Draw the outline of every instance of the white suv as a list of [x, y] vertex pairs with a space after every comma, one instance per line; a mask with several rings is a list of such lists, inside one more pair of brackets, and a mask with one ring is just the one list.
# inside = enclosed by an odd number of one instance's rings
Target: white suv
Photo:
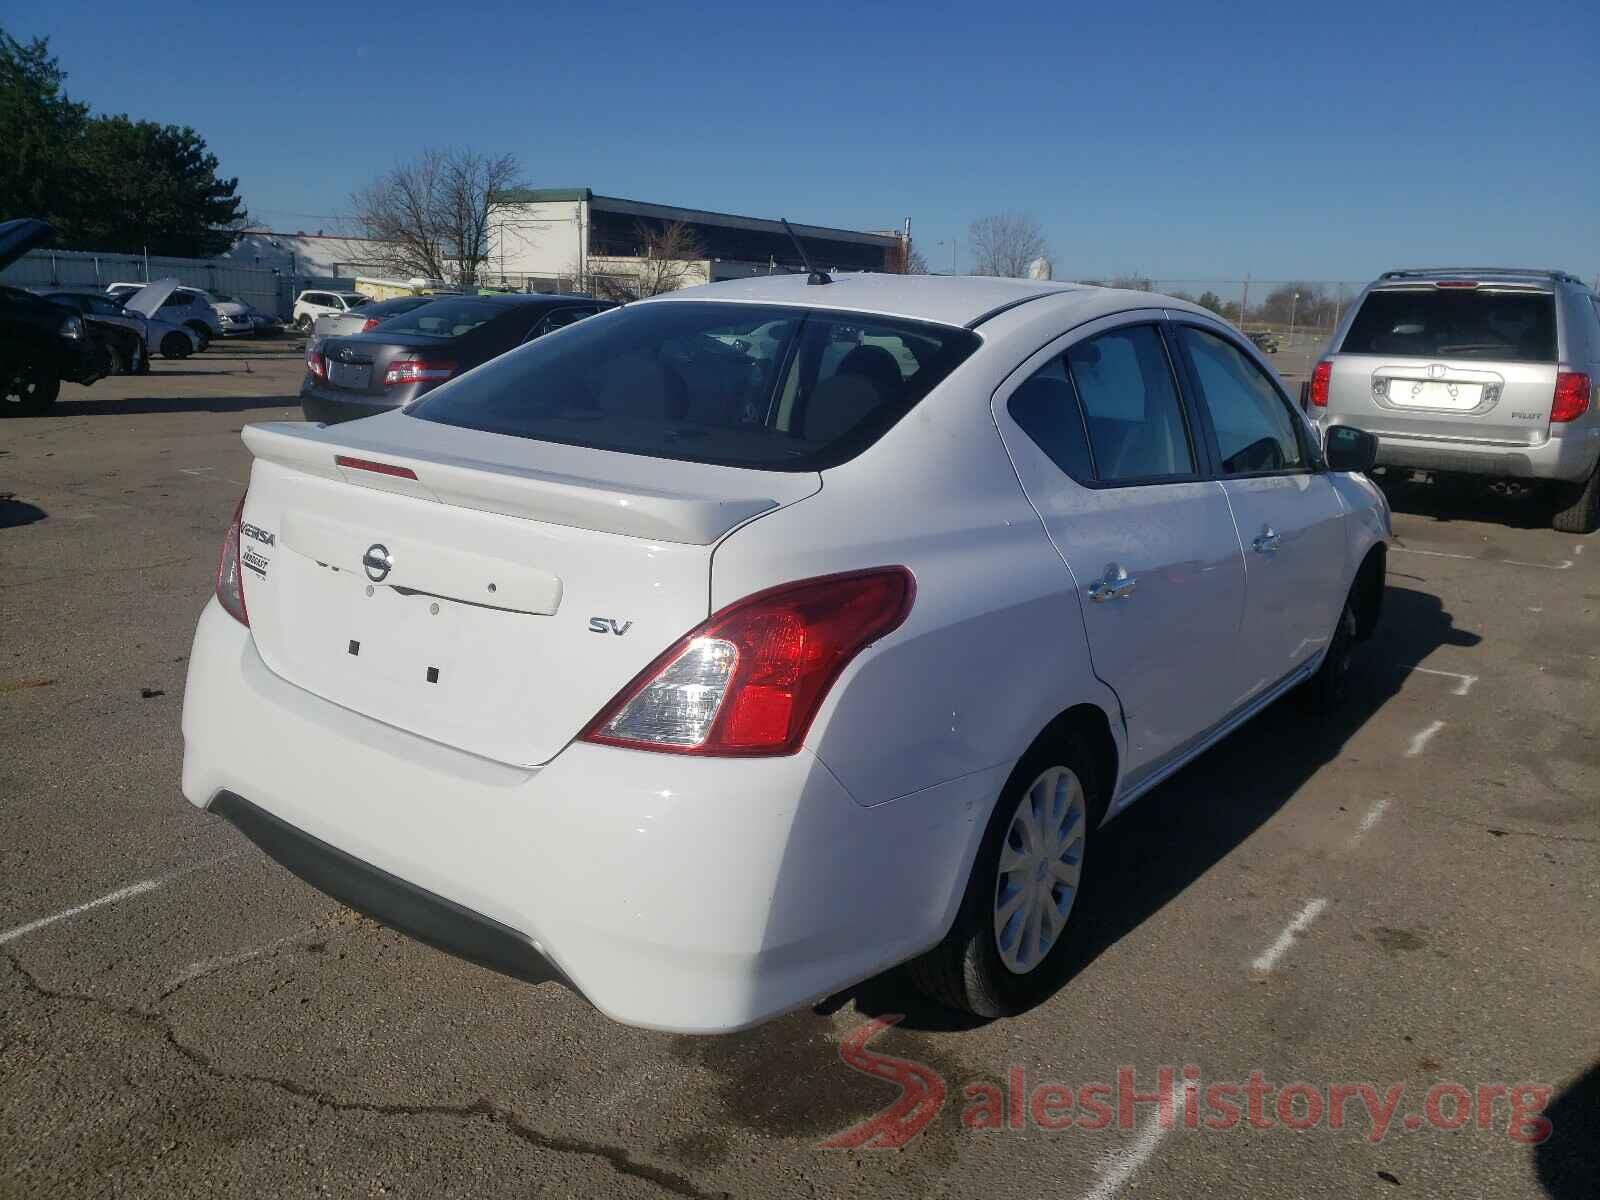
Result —
[[303, 290], [293, 304], [292, 322], [299, 329], [309, 332], [317, 319], [323, 316], [339, 316], [353, 311], [368, 302], [371, 298], [363, 294], [322, 290]]
[[1020, 281], [861, 274], [762, 278], [691, 289], [591, 317], [457, 376], [406, 408], [345, 425], [264, 424], [243, 431], [255, 459], [193, 646], [184, 703], [183, 792], [328, 893], [428, 942], [524, 979], [560, 978], [618, 1021], [701, 1033], [746, 1027], [903, 962], [941, 1002], [984, 1015], [1013, 1013], [1050, 994], [1081, 926], [1073, 908], [1101, 823], [1292, 688], [1329, 703], [1380, 610], [1390, 514], [1363, 471], [1377, 452], [1373, 435], [1343, 428], [1324, 451], [1260, 354], [1235, 330], [1195, 305], [1138, 292]]

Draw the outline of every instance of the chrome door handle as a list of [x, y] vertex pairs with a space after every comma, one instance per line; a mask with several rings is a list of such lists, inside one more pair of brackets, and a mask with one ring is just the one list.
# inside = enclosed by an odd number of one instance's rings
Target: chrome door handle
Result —
[[1125, 599], [1132, 595], [1136, 587], [1137, 580], [1128, 576], [1121, 570], [1114, 572], [1108, 571], [1107, 577], [1090, 585], [1088, 589], [1089, 598], [1094, 602], [1101, 603], [1116, 599]]
[[1277, 551], [1282, 537], [1269, 526], [1265, 528], [1261, 534], [1254, 538], [1251, 544], [1253, 550], [1258, 553], [1265, 554]]

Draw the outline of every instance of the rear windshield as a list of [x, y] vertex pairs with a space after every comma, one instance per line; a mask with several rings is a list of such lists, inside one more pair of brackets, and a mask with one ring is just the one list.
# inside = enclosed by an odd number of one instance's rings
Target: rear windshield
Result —
[[359, 307], [367, 303], [370, 298], [363, 294], [342, 294], [341, 297], [347, 308], [354, 308]]
[[1341, 347], [1344, 353], [1509, 361], [1554, 362], [1557, 357], [1554, 299], [1549, 293], [1425, 289], [1378, 290], [1368, 294]]
[[413, 404], [407, 411], [415, 417], [488, 432], [655, 457], [772, 470], [809, 471], [839, 465], [872, 444], [977, 348], [979, 338], [964, 329], [841, 312], [710, 302], [672, 301], [635, 305], [575, 324], [503, 356]]
[[440, 299], [421, 306], [385, 322], [385, 333], [414, 334], [442, 337], [459, 336], [508, 311], [504, 305], [464, 299]]

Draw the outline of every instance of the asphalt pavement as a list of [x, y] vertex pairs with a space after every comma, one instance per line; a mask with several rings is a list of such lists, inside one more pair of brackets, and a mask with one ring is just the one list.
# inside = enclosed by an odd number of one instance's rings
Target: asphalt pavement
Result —
[[1397, 543], [1378, 636], [1360, 650], [1349, 707], [1330, 723], [1279, 704], [1139, 803], [1092, 842], [1081, 954], [1060, 992], [1024, 1017], [982, 1025], [928, 1008], [896, 972], [739, 1036], [692, 1039], [617, 1027], [556, 985], [523, 985], [412, 943], [314, 892], [179, 796], [180, 712], [189, 640], [250, 463], [238, 435], [244, 422], [296, 417], [299, 352], [287, 341], [227, 346], [140, 377], [67, 388], [54, 416], [0, 422], [0, 1196], [522, 1196], [1135, 1195], [1582, 1197], [1600, 1196], [1600, 727], [1600, 540], [1552, 533], [1539, 499], [1395, 486]]

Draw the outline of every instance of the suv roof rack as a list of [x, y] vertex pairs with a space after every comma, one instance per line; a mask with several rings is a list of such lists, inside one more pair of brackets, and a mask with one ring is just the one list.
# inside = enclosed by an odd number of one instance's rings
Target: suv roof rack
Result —
[[1442, 277], [1493, 277], [1497, 278], [1520, 277], [1531, 277], [1581, 285], [1583, 281], [1570, 273], [1561, 270], [1541, 268], [1475, 267], [1433, 267], [1429, 268], [1405, 268], [1386, 271], [1379, 278], [1383, 280], [1411, 278]]

